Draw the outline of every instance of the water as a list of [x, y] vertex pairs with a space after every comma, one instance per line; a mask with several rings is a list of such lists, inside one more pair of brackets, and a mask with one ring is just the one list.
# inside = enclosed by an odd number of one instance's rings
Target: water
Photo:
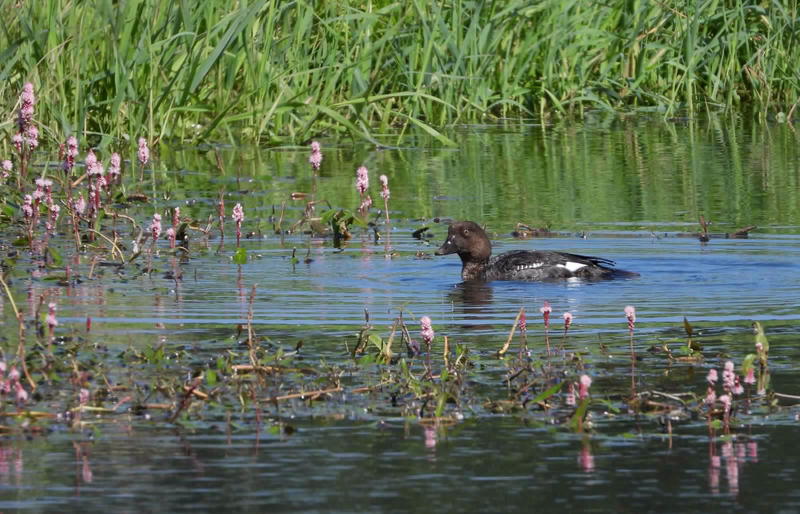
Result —
[[[378, 174], [390, 176], [391, 258], [386, 258], [385, 235], [376, 243], [372, 231], [356, 230], [344, 250], [301, 232], [277, 236], [269, 217], [286, 202], [284, 230], [299, 218], [309, 198], [290, 200], [292, 193], [312, 191], [313, 178], [305, 150], [220, 149], [226, 173], [218, 171], [213, 153], [184, 147], [163, 150], [146, 191], [156, 202], [124, 211], [140, 221], [174, 206], [203, 226], [222, 187], [228, 209], [240, 201], [246, 212], [243, 244], [252, 260], [242, 268], [232, 263], [235, 237], [229, 220], [223, 249], [215, 227], [209, 240], [192, 231], [189, 256], [182, 263], [161, 241], [150, 278], [133, 265], [119, 272], [88, 252], [73, 256], [67, 225], [55, 243], [82, 281], [67, 288], [57, 286], [26, 257], [12, 272], [12, 290], [25, 313], [35, 310], [41, 296], [58, 303], [61, 337], [74, 334], [106, 349], [111, 383], [129, 384], [125, 373], [113, 369], [118, 353], [165, 345], [168, 369], [198, 372], [231, 351], [247, 363], [236, 325], [246, 323], [251, 287], [258, 283], [253, 310], [253, 330], [287, 352], [303, 341], [295, 367], [332, 365], [345, 386], [373, 385], [381, 380], [380, 368], [359, 368], [348, 358], [367, 309], [376, 333], [387, 338], [399, 309], [432, 317], [437, 335], [434, 351], [440, 361], [442, 336], [468, 347], [474, 360], [460, 403], [439, 424], [416, 419], [421, 402], [387, 386], [369, 394], [335, 394], [312, 405], [297, 398], [275, 407], [262, 402], [264, 422], [257, 432], [251, 405], [196, 406], [184, 424], [166, 423], [167, 413], [157, 410], [101, 416], [73, 432], [63, 422], [43, 422], [43, 433], [14, 430], [0, 443], [0, 510], [124, 510], [172, 512], [214, 508], [318, 512], [485, 511], [502, 505], [595, 511], [799, 510], [792, 444], [798, 433], [792, 399], [777, 399], [777, 409], [758, 402], [749, 416], [740, 407], [732, 439], [709, 442], [705, 417], [675, 421], [671, 438], [659, 412], [630, 415], [623, 398], [630, 395], [631, 375], [625, 305], [636, 305], [637, 390], [703, 396], [707, 371], [754, 352], [751, 322], [763, 323], [770, 341], [770, 393], [799, 394], [795, 375], [800, 249], [800, 161], [793, 127], [719, 118], [673, 125], [657, 119], [600, 117], [581, 124], [473, 126], [452, 129], [459, 149], [443, 149], [421, 135], [404, 139], [399, 149], [378, 151], [370, 145], [323, 142], [324, 162], [316, 185], [317, 213], [331, 205], [353, 209], [359, 204], [353, 173], [362, 163], [371, 170], [371, 195], [380, 208]], [[528, 312], [529, 342], [536, 356], [543, 350], [543, 328], [538, 309], [545, 300], [553, 306], [552, 346], [560, 346], [565, 310], [576, 316], [564, 347], [581, 362], [567, 367], [573, 380], [582, 372], [593, 377], [590, 431], [577, 435], [564, 426], [570, 412], [561, 399], [546, 413], [535, 407], [498, 415], [496, 402], [507, 399], [508, 368], [493, 356], [505, 341], [520, 306]], [[637, 279], [595, 282], [461, 284], [457, 257], [431, 258], [453, 218], [486, 223], [496, 254], [512, 249], [552, 249], [605, 257], [641, 274]], [[690, 320], [706, 359], [695, 362], [672, 361], [647, 349], [669, 342], [676, 358], [686, 340], [683, 318]], [[266, 396], [327, 388], [327, 378], [302, 374], [266, 384]], [[721, 235], [752, 224], [759, 227], [746, 239], [712, 238], [708, 245], [686, 235], [698, 232], [700, 214], [712, 222], [710, 232]], [[552, 237], [517, 239], [511, 235], [517, 222], [553, 230]], [[108, 408], [128, 393], [142, 401], [152, 383], [146, 377], [104, 404]], [[6, 298], [2, 312], [11, 354], [17, 325]], [[36, 410], [59, 412], [64, 400], [44, 395]], [[430, 239], [415, 239], [411, 233], [426, 225]], [[169, 270], [183, 271], [182, 282], [164, 277]], [[98, 394], [104, 383], [95, 375], [90, 388]], [[92, 318], [92, 332], [85, 334], [86, 317]], [[289, 260], [295, 247], [299, 263]]]

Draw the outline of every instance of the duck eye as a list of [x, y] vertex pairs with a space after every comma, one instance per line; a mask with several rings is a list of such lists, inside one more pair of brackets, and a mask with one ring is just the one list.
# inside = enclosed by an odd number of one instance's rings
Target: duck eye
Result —
[[469, 230], [467, 229], [466, 228], [463, 232], [463, 234], [465, 237], [469, 236]]

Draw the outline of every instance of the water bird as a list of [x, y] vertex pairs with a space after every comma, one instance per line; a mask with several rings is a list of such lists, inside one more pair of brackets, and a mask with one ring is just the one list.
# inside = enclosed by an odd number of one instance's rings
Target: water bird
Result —
[[616, 269], [613, 261], [602, 258], [578, 255], [564, 252], [516, 250], [507, 252], [490, 259], [492, 250], [490, 241], [485, 231], [473, 221], [462, 221], [450, 225], [446, 240], [434, 254], [440, 256], [454, 254], [458, 254], [462, 262], [462, 277], [463, 281], [478, 280], [506, 280], [537, 281], [562, 279], [575, 277], [601, 279], [606, 278], [639, 276], [637, 273]]

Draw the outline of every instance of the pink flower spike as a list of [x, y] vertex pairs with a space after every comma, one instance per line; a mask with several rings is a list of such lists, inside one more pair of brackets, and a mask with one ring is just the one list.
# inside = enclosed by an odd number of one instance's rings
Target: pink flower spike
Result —
[[630, 305], [625, 307], [624, 311], [629, 323], [629, 327], [631, 331], [632, 330], [636, 320], [635, 309], [633, 306]]
[[149, 149], [147, 144], [147, 140], [144, 138], [140, 138], [138, 141], [139, 148], [138, 153], [138, 158], [141, 165], [144, 166], [149, 160]]
[[711, 369], [708, 374], [707, 376], [707, 380], [712, 387], [715, 384], [718, 379], [718, 375], [716, 370], [715, 369]]
[[760, 353], [763, 351], [763, 347], [762, 343], [758, 342], [757, 341], [756, 346], [757, 352]]
[[9, 373], [9, 381], [13, 383], [19, 381], [21, 375], [20, 374], [16, 367], [12, 367]]
[[580, 388], [579, 395], [582, 402], [588, 394], [588, 390], [592, 383], [592, 379], [587, 375], [583, 374], [580, 378]]
[[89, 399], [90, 394], [87, 388], [81, 388], [79, 395], [79, 399], [81, 406], [85, 406], [87, 403]]
[[521, 333], [525, 333], [527, 328], [526, 317], [524, 311], [523, 311], [520, 317], [519, 325]]
[[317, 170], [320, 168], [322, 160], [321, 146], [317, 141], [313, 141], [311, 144], [312, 153], [308, 160], [312, 165], [313, 169]]
[[356, 190], [362, 195], [365, 193], [369, 186], [368, 169], [364, 166], [362, 166], [357, 169]]
[[565, 330], [567, 330], [571, 324], [573, 320], [573, 316], [570, 312], [565, 312], [563, 316], [565, 321]]
[[154, 241], [158, 239], [162, 231], [161, 218], [160, 214], [153, 214], [153, 222], [150, 226], [150, 230], [152, 233]]
[[710, 408], [715, 403], [716, 399], [716, 395], [713, 389], [713, 387], [709, 387], [706, 398], [705, 397], [705, 402]]
[[748, 371], [744, 379], [744, 382], [748, 384], [752, 385], [756, 384], [755, 372], [755, 368], [751, 367]]
[[379, 178], [381, 185], [382, 188], [380, 194], [383, 199], [388, 200], [390, 196], [390, 191], [388, 187], [388, 179], [386, 175], [381, 175]]
[[21, 405], [25, 403], [28, 399], [28, 393], [24, 389], [21, 383], [17, 381], [16, 386], [16, 395], [17, 403]]
[[51, 302], [48, 306], [49, 308], [49, 313], [46, 318], [46, 323], [51, 331], [59, 324], [57, 320], [55, 315], [56, 309], [56, 304]]
[[551, 311], [552, 313], [552, 309], [551, 307], [547, 301], [545, 301], [543, 305], [544, 306], [540, 308], [540, 311], [543, 315], [546, 329], [549, 325], [549, 318]]
[[232, 218], [234, 221], [238, 223], [242, 223], [244, 219], [244, 214], [243, 207], [238, 202], [234, 207], [233, 209]]
[[426, 343], [429, 344], [433, 341], [434, 337], [434, 331], [432, 328], [432, 324], [431, 320], [428, 316], [424, 316], [420, 321], [421, 329], [421, 336]]
[[723, 395], [719, 397], [719, 400], [723, 405], [725, 412], [729, 412], [731, 405], [731, 399], [729, 395]]
[[180, 209], [179, 207], [175, 207], [173, 213], [173, 228], [177, 229], [180, 223]]

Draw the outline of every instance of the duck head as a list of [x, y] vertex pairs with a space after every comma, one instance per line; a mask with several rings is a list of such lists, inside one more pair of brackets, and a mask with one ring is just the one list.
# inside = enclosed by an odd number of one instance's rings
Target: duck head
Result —
[[476, 263], [488, 261], [491, 255], [491, 244], [488, 237], [483, 229], [475, 223], [470, 221], [462, 221], [450, 225], [446, 240], [435, 253], [435, 255], [447, 255], [457, 253], [464, 263], [472, 262]]

